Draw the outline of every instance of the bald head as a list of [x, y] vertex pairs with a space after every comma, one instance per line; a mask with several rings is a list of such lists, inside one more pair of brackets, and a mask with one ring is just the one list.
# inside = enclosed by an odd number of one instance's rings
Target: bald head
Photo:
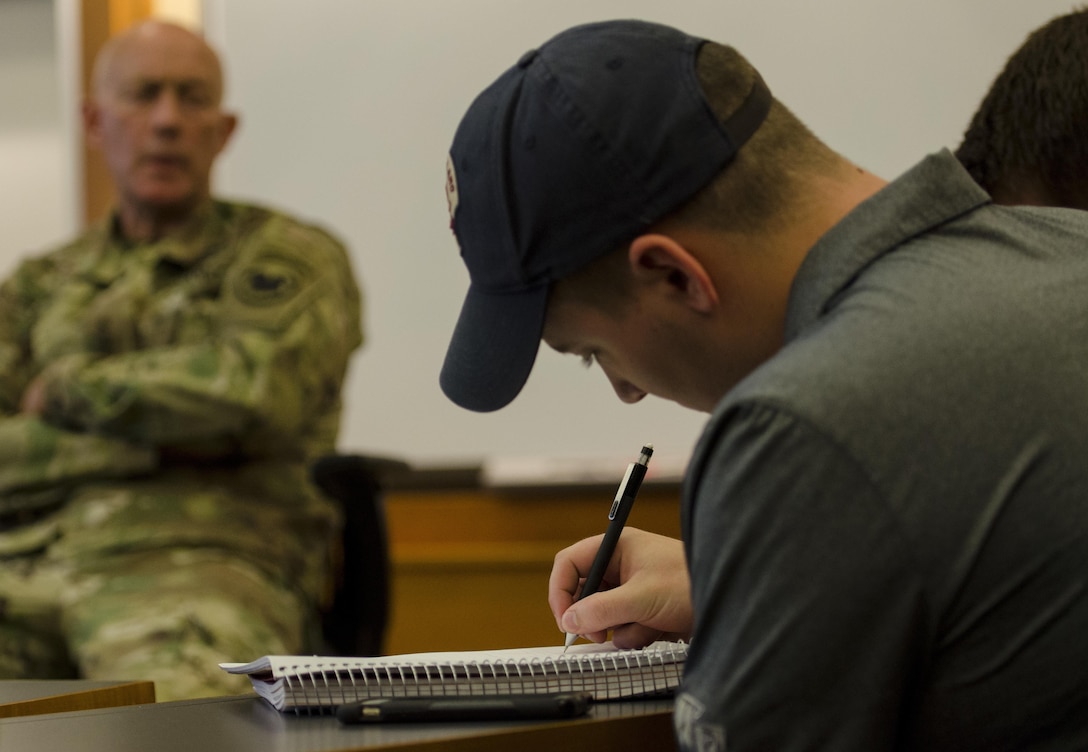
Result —
[[134, 25], [106, 42], [96, 57], [92, 78], [92, 95], [97, 98], [102, 97], [137, 66], [146, 65], [140, 62], [156, 56], [183, 60], [185, 67], [201, 74], [214, 92], [214, 102], [217, 106], [221, 101], [223, 93], [223, 78], [222, 69], [218, 56], [202, 37], [179, 25], [156, 20], [147, 20]]
[[235, 129], [236, 117], [222, 110], [223, 76], [218, 56], [200, 36], [178, 25], [151, 20], [136, 25], [110, 40], [98, 55], [93, 73], [92, 92], [84, 106], [84, 120], [89, 142], [103, 153], [118, 192], [118, 212], [124, 233], [133, 239], [153, 239], [185, 224], [199, 206], [210, 198], [211, 168]]

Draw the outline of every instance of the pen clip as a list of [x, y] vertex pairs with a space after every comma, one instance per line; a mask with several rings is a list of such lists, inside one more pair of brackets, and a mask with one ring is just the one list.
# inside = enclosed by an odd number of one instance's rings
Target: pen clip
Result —
[[615, 498], [608, 515], [609, 520], [614, 519], [627, 486], [635, 467], [635, 463], [629, 464], [626, 472], [618, 488]]

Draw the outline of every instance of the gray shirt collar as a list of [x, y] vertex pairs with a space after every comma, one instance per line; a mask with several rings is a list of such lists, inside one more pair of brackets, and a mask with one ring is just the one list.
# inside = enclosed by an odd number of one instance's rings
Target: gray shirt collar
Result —
[[835, 297], [849, 286], [868, 264], [912, 239], [991, 201], [989, 195], [976, 185], [952, 154], [947, 149], [927, 157], [894, 181], [858, 206], [820, 238], [807, 254], [793, 282], [787, 309], [785, 341], [791, 341], [829, 309]]

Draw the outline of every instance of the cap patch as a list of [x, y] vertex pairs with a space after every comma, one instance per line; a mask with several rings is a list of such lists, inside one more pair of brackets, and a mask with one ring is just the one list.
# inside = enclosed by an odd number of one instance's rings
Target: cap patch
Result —
[[455, 217], [459, 202], [459, 194], [457, 184], [456, 172], [452, 155], [448, 155], [447, 159], [445, 189], [450, 219], [450, 228], [456, 236], [455, 221]]

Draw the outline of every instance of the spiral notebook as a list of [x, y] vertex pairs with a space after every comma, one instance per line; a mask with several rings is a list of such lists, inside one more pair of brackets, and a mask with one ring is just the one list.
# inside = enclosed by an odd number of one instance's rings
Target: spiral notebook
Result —
[[250, 663], [220, 663], [220, 667], [229, 673], [249, 675], [256, 693], [280, 711], [330, 712], [340, 705], [376, 697], [478, 696], [567, 692], [589, 692], [596, 701], [672, 694], [679, 684], [688, 649], [684, 642], [656, 642], [644, 648], [633, 650], [618, 649], [610, 643], [574, 645], [564, 653], [563, 646], [499, 650], [413, 654], [362, 658], [303, 656], [266, 656]]

